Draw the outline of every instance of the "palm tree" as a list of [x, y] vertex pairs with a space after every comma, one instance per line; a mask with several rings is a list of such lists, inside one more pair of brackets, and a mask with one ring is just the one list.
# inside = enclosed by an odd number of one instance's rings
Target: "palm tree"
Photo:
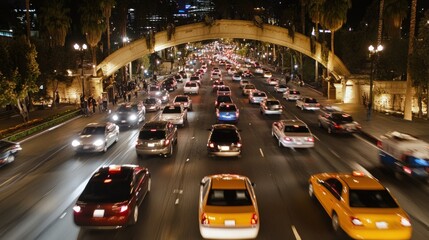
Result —
[[106, 30], [106, 25], [104, 21], [102, 11], [100, 5], [100, 0], [97, 0], [95, 4], [90, 1], [84, 1], [84, 4], [80, 7], [82, 29], [82, 33], [85, 35], [87, 42], [91, 48], [92, 58], [93, 65], [96, 65], [96, 48], [101, 39], [102, 33]]
[[385, 1], [384, 10], [384, 20], [388, 37], [390, 38], [394, 38], [399, 39], [401, 35], [401, 30], [402, 22], [407, 15], [408, 5], [408, 1], [406, 0], [383, 0]]
[[108, 54], [110, 54], [111, 47], [110, 36], [110, 19], [113, 6], [116, 4], [115, 0], [101, 0], [100, 5], [104, 17], [106, 21], [107, 45]]
[[64, 8], [63, 4], [63, 0], [56, 0], [52, 2], [45, 1], [46, 5], [41, 8], [40, 19], [41, 24], [46, 31], [48, 36], [47, 36], [50, 47], [63, 46], [65, 45], [65, 39], [68, 32], [69, 32], [71, 19], [68, 15], [71, 9], [67, 8]]
[[[308, 13], [310, 18], [314, 24], [315, 34], [315, 40], [318, 41], [319, 37], [319, 26], [321, 19], [321, 14], [320, 12], [324, 3], [327, 0], [306, 0], [307, 2], [306, 4]], [[319, 80], [318, 79], [318, 71], [319, 73], [318, 66], [318, 61], [315, 61], [315, 81]]]
[[26, 10], [26, 28], [27, 38], [27, 42], [30, 43], [30, 14], [29, 16], [30, 8], [30, 0], [25, 0]]
[[380, 0], [379, 9], [379, 17], [378, 21], [379, 21], [378, 25], [377, 42], [377, 46], [381, 45], [382, 39], [383, 26], [383, 22], [384, 4], [385, 0]]
[[417, 0], [412, 0], [411, 3], [410, 29], [409, 36], [408, 60], [407, 63], [407, 74], [406, 93], [405, 98], [404, 115], [404, 119], [412, 121], [412, 83], [411, 72], [410, 59], [414, 50], [415, 31], [416, 23], [416, 14]]
[[351, 7], [351, 0], [330, 0], [325, 2], [322, 6], [321, 13], [321, 19], [320, 23], [325, 29], [329, 29], [331, 32], [331, 50], [333, 56], [334, 54], [334, 35], [335, 31], [339, 30], [346, 21], [347, 19], [347, 12]]

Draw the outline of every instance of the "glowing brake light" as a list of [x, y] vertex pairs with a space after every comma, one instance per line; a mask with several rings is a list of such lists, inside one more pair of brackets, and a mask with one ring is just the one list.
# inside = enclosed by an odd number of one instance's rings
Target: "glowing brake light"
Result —
[[290, 142], [288, 141], [292, 141], [292, 139], [288, 137], [284, 137], [284, 140]]
[[120, 212], [122, 213], [127, 211], [128, 209], [128, 205], [123, 205], [122, 207], [121, 205]]
[[73, 211], [77, 213], [80, 213], [82, 209], [81, 208], [81, 207], [76, 205], [76, 206], [73, 207]]
[[215, 147], [214, 143], [210, 142], [209, 145], [210, 148], [214, 148]]
[[403, 171], [408, 174], [411, 175], [412, 173], [412, 172], [411, 168], [407, 167], [408, 166], [403, 166]]
[[207, 225], [210, 224], [209, 219], [207, 215], [208, 214], [203, 213], [201, 217], [201, 224]]
[[111, 183], [112, 181], [112, 179], [106, 179], [105, 178], [104, 183]]
[[253, 213], [251, 219], [251, 223], [252, 225], [256, 225], [258, 222], [258, 215], [255, 213]]
[[112, 166], [109, 166], [109, 173], [116, 173], [121, 171], [121, 166], [114, 165], [110, 165]]
[[382, 142], [381, 141], [377, 141], [377, 147], [382, 149]]
[[242, 145], [239, 141], [236, 145], [237, 147], [241, 147]]
[[168, 138], [166, 141], [165, 139], [164, 145], [167, 146], [170, 142], [170, 140]]
[[309, 142], [314, 142], [314, 138], [312, 137], [308, 137], [307, 140]]

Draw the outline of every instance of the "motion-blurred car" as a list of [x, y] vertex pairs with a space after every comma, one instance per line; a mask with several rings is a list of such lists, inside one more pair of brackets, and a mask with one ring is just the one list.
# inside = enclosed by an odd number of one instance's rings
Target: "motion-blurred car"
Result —
[[139, 207], [144, 199], [151, 189], [151, 175], [148, 169], [135, 165], [111, 165], [101, 167], [92, 175], [83, 191], [77, 200], [73, 208], [74, 223], [78, 226], [86, 228], [98, 228], [103, 229], [110, 228], [114, 229], [136, 224], [139, 217]]
[[148, 94], [149, 96], [153, 96], [157, 97], [161, 95], [162, 88], [161, 85], [155, 84], [150, 84], [148, 87]]
[[272, 73], [269, 71], [264, 71], [263, 74], [264, 77], [267, 78], [271, 78], [272, 77]]
[[243, 78], [242, 77], [239, 73], [234, 73], [232, 77], [232, 80], [235, 81], [239, 81]]
[[242, 147], [241, 138], [238, 128], [234, 125], [230, 124], [214, 124], [211, 129], [208, 140], [207, 145], [208, 154], [211, 156], [218, 156], [227, 157], [240, 156]]
[[212, 85], [212, 89], [213, 91], [217, 91], [218, 88], [226, 85], [224, 83], [222, 80], [216, 80], [214, 81], [213, 81]]
[[147, 112], [157, 111], [160, 110], [162, 103], [162, 101], [158, 98], [148, 96], [143, 102], [143, 103], [145, 107]]
[[242, 95], [245, 96], [249, 95], [252, 92], [257, 91], [257, 90], [254, 84], [246, 84], [242, 89]]
[[303, 121], [299, 120], [294, 120], [290, 119], [288, 120], [283, 120], [277, 121], [272, 124], [272, 135], [277, 139], [279, 147], [284, 146], [282, 147], [297, 148], [310, 148], [314, 147], [314, 138], [309, 128]]
[[218, 87], [217, 90], [217, 95], [231, 95], [231, 90], [229, 86], [223, 85], [225, 86]]
[[251, 78], [255, 76], [248, 70], [246, 72], [245, 70], [242, 74], [242, 77], [245, 78]]
[[321, 109], [320, 108], [320, 104], [317, 100], [317, 99], [310, 97], [301, 97], [301, 98], [296, 100], [296, 107], [300, 108], [302, 110], [309, 110], [313, 111]]
[[202, 237], [206, 239], [253, 239], [257, 237], [259, 230], [259, 215], [256, 197], [252, 182], [245, 176], [229, 174], [218, 174], [204, 177], [201, 182], [199, 200], [199, 228]]
[[326, 111], [326, 108], [322, 108], [321, 113], [318, 117], [318, 124], [320, 128], [326, 128], [329, 134], [330, 133], [353, 133], [358, 132], [361, 128], [360, 124], [353, 119], [352, 116], [346, 113], [339, 111]]
[[278, 78], [270, 77], [268, 77], [266, 82], [268, 85], [273, 86], [278, 85], [280, 81]]
[[116, 111], [112, 113], [111, 120], [113, 122], [120, 126], [125, 126], [134, 127], [138, 126], [139, 123], [144, 121], [145, 119], [146, 108], [142, 102], [137, 102], [135, 103], [124, 103], [119, 106], [116, 110]]
[[233, 101], [230, 95], [219, 95], [216, 97], [215, 104], [215, 108], [218, 108], [221, 103], [233, 103]]
[[283, 108], [279, 100], [271, 98], [267, 99], [266, 99], [261, 102], [260, 103], [260, 113], [266, 115], [271, 115], [275, 114], [278, 115], [282, 114]]
[[178, 73], [174, 75], [174, 80], [175, 78], [176, 82], [179, 82], [181, 83], [185, 80], [183, 79], [187, 79], [187, 76], [185, 72], [183, 70], [183, 73]]
[[189, 80], [189, 81], [193, 81], [199, 83], [197, 84], [201, 85], [201, 77], [198, 75], [192, 75]]
[[296, 100], [301, 98], [301, 96], [300, 91], [298, 91], [294, 89], [290, 89], [286, 91], [283, 94], [283, 98], [287, 100]]
[[287, 91], [288, 89], [289, 91], [289, 87], [286, 86], [288, 85], [282, 84], [278, 84], [274, 86], [274, 88], [275, 92], [279, 93], [283, 93]]
[[190, 111], [192, 111], [193, 106], [192, 103], [192, 99], [187, 95], [176, 95], [173, 101], [173, 104], [176, 105], [181, 105], [186, 109]]
[[[153, 96], [156, 97], [160, 99], [162, 103], [168, 103], [170, 100], [170, 94], [167, 90], [164, 90], [160, 91], [157, 95]], [[150, 94], [149, 96], [151, 96]]]
[[197, 94], [197, 95], [199, 94], [199, 90], [200, 88], [198, 83], [197, 82], [189, 81], [185, 83], [184, 88], [184, 94]]
[[339, 232], [343, 231], [353, 239], [410, 239], [412, 234], [412, 228], [410, 218], [390, 193], [377, 179], [359, 172], [353, 172], [352, 174], [332, 173], [323, 173], [312, 175], [309, 180], [308, 192], [311, 198], [317, 199], [325, 210], [332, 220], [332, 226], [335, 231]]
[[167, 78], [167, 79], [163, 81], [161, 85], [162, 89], [164, 89], [170, 92], [171, 92], [177, 89], [177, 82], [174, 77], [171, 77]]
[[252, 91], [254, 92], [250, 92], [248, 96], [249, 102], [251, 104], [258, 104], [264, 100], [267, 99], [267, 96], [265, 92], [261, 91]]
[[182, 105], [180, 104], [176, 104], [178, 105], [166, 105], [162, 111], [161, 115], [159, 116], [159, 120], [164, 121], [169, 121], [176, 125], [181, 125], [182, 127], [186, 125], [187, 119], [187, 109]]
[[258, 74], [263, 74], [264, 72], [264, 70], [260, 67], [255, 67], [254, 72]]
[[217, 109], [216, 110], [216, 115], [217, 121], [218, 123], [222, 122], [229, 123], [227, 122], [237, 123], [239, 119], [239, 111], [238, 107], [234, 104], [230, 103], [221, 103]]
[[18, 152], [22, 150], [22, 149], [19, 143], [4, 140], [0, 140], [0, 166], [13, 162], [15, 160], [15, 156], [19, 153]]
[[108, 148], [119, 140], [119, 126], [114, 123], [107, 122], [105, 123], [91, 123], [87, 125], [80, 133], [78, 137], [72, 141], [72, 145], [76, 152], [106, 152]]
[[172, 123], [168, 121], [151, 121], [144, 124], [139, 133], [139, 135], [135, 146], [136, 150], [137, 156], [141, 157], [143, 155], [163, 155], [164, 157], [168, 157], [172, 155], [174, 150], [174, 145], [177, 144], [177, 127]]

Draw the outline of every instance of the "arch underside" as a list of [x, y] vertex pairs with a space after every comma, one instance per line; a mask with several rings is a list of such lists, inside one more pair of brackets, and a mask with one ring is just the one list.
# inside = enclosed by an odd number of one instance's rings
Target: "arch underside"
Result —
[[338, 57], [329, 52], [328, 63], [322, 60], [321, 53], [321, 45], [317, 42], [315, 48], [315, 54], [310, 51], [310, 38], [304, 35], [295, 32], [293, 40], [289, 35], [287, 29], [271, 25], [263, 25], [263, 28], [259, 28], [250, 21], [236, 20], [216, 20], [212, 26], [208, 26], [204, 23], [198, 23], [180, 26], [176, 27], [174, 33], [168, 41], [167, 31], [159, 32], [155, 34], [155, 43], [153, 49], [148, 49], [145, 37], [134, 41], [111, 54], [97, 66], [97, 71], [102, 70], [103, 76], [110, 76], [120, 68], [128, 63], [148, 54], [177, 45], [206, 40], [225, 38], [234, 38], [254, 40], [270, 43], [287, 47], [300, 52], [309, 57], [317, 61], [325, 67], [337, 78], [346, 77], [350, 75], [349, 71]]

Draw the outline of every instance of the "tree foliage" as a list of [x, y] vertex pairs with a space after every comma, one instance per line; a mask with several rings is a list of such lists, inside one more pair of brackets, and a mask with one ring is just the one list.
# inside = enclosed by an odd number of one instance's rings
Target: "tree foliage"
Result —
[[41, 25], [44, 32], [45, 38], [48, 40], [49, 46], [53, 47], [56, 46], [64, 46], [66, 37], [69, 31], [71, 19], [68, 15], [71, 9], [64, 7], [63, 0], [56, 0], [54, 1], [45, 1], [44, 5], [41, 9], [40, 18]]

